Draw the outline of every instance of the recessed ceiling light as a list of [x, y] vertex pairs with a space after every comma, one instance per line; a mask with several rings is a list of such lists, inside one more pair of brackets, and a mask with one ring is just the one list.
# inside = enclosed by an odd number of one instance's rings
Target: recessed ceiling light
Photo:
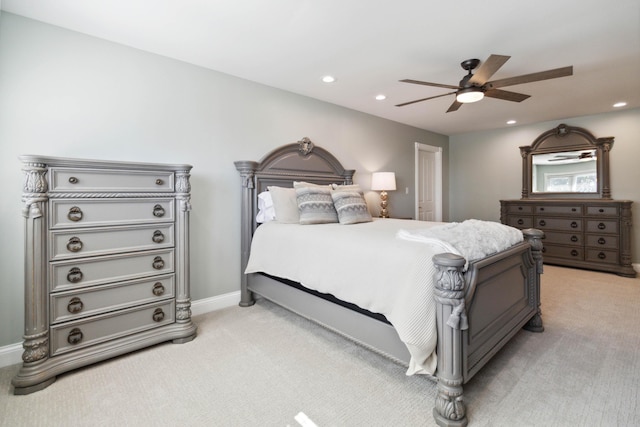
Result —
[[326, 83], [332, 83], [336, 81], [335, 77], [329, 75], [325, 75], [327, 76], [322, 77], [322, 81]]
[[628, 104], [625, 102], [618, 102], [614, 104], [613, 103], [613, 107], [618, 108], [626, 106]]
[[508, 120], [506, 123], [506, 124], [511, 125], [515, 124], [518, 122], [515, 120]]
[[386, 99], [386, 96], [382, 94], [378, 94], [380, 95], [376, 95], [375, 99], [381, 101]]

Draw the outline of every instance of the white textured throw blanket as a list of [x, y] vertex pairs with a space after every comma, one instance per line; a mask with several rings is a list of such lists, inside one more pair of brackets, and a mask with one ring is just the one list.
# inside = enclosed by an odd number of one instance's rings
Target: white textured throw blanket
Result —
[[501, 251], [523, 241], [523, 236], [521, 230], [495, 222], [471, 219], [458, 223], [449, 223], [434, 227], [416, 230], [399, 230], [397, 236], [402, 239], [412, 241], [438, 245], [445, 248], [447, 252], [455, 253], [465, 258], [467, 262], [465, 266], [465, 271], [469, 263]]

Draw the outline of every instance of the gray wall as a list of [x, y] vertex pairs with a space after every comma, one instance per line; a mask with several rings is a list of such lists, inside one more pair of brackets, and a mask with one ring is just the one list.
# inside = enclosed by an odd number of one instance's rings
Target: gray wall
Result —
[[[192, 298], [200, 299], [239, 290], [239, 232], [240, 180], [232, 162], [236, 160], [258, 160], [269, 151], [283, 144], [295, 142], [305, 136], [335, 154], [345, 167], [356, 169], [355, 181], [366, 190], [370, 188], [370, 172], [382, 170], [396, 171], [399, 191], [390, 193], [390, 203], [396, 216], [412, 216], [414, 203], [414, 142], [444, 147], [445, 175], [448, 158], [448, 137], [407, 126], [148, 53], [6, 13], [0, 17], [0, 179], [4, 186], [5, 196], [0, 207], [0, 269], [2, 276], [0, 287], [0, 347], [21, 341], [23, 317], [23, 226], [21, 192], [23, 175], [17, 157], [20, 153], [69, 157], [192, 164]], [[376, 216], [378, 199], [376, 193], [368, 193], [367, 198]], [[444, 202], [447, 207], [448, 184], [445, 179]]]
[[597, 137], [614, 136], [615, 140], [610, 155], [612, 198], [617, 199], [633, 200], [633, 221], [632, 262], [640, 263], [640, 108], [596, 115], [539, 123], [533, 125], [451, 136], [449, 144], [450, 154], [450, 221], [456, 221], [471, 218], [499, 221], [500, 217], [499, 199], [520, 199], [522, 184], [522, 163], [518, 146], [529, 145], [542, 133], [557, 126], [562, 123], [587, 129]]

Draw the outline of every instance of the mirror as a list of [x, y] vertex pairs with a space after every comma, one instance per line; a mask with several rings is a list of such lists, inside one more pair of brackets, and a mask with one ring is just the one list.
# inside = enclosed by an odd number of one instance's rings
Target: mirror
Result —
[[595, 138], [591, 133], [584, 129], [561, 124], [556, 128], [550, 130], [540, 135], [531, 146], [520, 147], [523, 163], [523, 181], [522, 198], [533, 198], [537, 197], [554, 198], [611, 198], [609, 184], [609, 152], [613, 144], [613, 138]]

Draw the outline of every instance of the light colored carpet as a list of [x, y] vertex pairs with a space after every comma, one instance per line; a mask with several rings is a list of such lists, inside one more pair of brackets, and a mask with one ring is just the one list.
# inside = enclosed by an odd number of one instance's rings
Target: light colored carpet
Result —
[[[318, 426], [431, 426], [435, 384], [424, 377], [405, 377], [404, 368], [270, 303], [262, 302], [251, 308], [234, 307], [193, 318], [199, 327], [197, 340], [181, 345], [163, 344], [59, 376], [56, 382], [44, 390], [27, 396], [13, 396], [10, 382], [19, 366], [0, 369], [0, 426], [174, 426], [301, 426], [294, 418], [301, 411]], [[544, 334], [521, 331], [464, 389], [471, 426], [636, 426], [640, 424], [640, 331], [640, 279], [628, 279], [609, 274], [546, 266], [542, 284]]]

